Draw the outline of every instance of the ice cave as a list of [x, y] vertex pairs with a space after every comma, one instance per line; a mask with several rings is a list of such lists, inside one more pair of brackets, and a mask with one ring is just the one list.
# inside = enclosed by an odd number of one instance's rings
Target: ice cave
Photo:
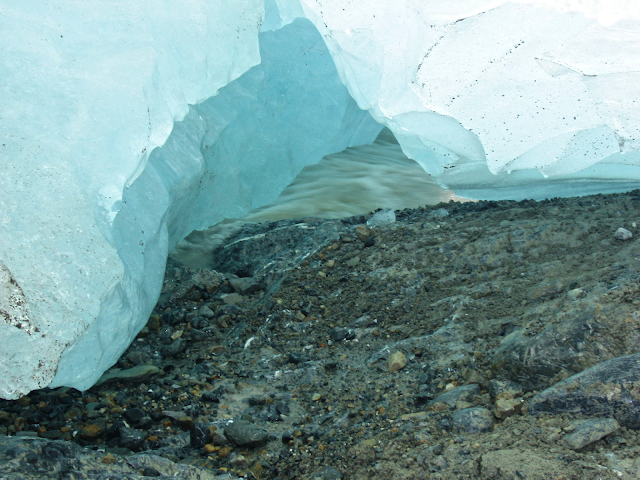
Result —
[[147, 321], [159, 295], [168, 253], [193, 230], [205, 228], [272, 202], [303, 168], [350, 147], [372, 144], [386, 126], [407, 156], [417, 162], [437, 183], [463, 197], [477, 199], [519, 199], [621, 192], [637, 188], [640, 177], [640, 9], [628, 2], [519, 0], [389, 1], [254, 0], [169, 2], [65, 2], [0, 2], [0, 25], [2, 94], [0, 98], [0, 337], [0, 398], [15, 399], [44, 386], [88, 389], [115, 363]]

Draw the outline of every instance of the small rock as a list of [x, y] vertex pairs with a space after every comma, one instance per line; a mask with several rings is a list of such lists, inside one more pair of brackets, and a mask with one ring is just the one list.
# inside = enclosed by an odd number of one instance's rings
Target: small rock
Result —
[[568, 292], [567, 293], [567, 298], [571, 301], [575, 301], [586, 296], [585, 291], [580, 288], [575, 288], [577, 289], [573, 289]]
[[265, 445], [268, 441], [268, 433], [255, 425], [245, 420], [239, 420], [235, 421], [225, 428], [224, 435], [231, 441], [237, 445], [243, 447], [256, 447]]
[[193, 428], [190, 431], [190, 444], [192, 448], [198, 449], [203, 447], [211, 441], [211, 432], [209, 427], [201, 424], [195, 424]]
[[178, 355], [185, 351], [187, 347], [187, 343], [185, 339], [179, 338], [174, 341], [169, 345], [162, 347], [160, 351], [164, 357], [173, 357]]
[[350, 259], [346, 262], [346, 265], [350, 267], [354, 267], [356, 265], [360, 262], [360, 258], [357, 256]]
[[620, 426], [616, 420], [612, 418], [604, 418], [602, 419], [594, 419], [588, 420], [580, 424], [576, 427], [574, 432], [564, 436], [563, 439], [571, 449], [578, 450], [591, 443], [595, 442], [608, 435], [618, 430]]
[[444, 208], [440, 208], [435, 210], [434, 210], [429, 213], [429, 217], [439, 219], [445, 218], [449, 216], [449, 212]]
[[248, 462], [246, 458], [242, 455], [237, 455], [231, 459], [229, 463], [236, 468], [245, 468], [248, 466]]
[[[516, 398], [522, 396], [523, 392], [522, 386], [516, 382], [508, 380], [494, 380], [489, 381], [489, 393], [492, 398], [496, 399], [500, 397], [505, 398]], [[510, 394], [507, 396], [503, 394]]]
[[387, 363], [389, 373], [394, 372], [403, 369], [407, 364], [407, 359], [405, 355], [400, 351], [398, 351], [389, 356]]
[[246, 295], [254, 293], [258, 291], [262, 288], [261, 284], [255, 278], [251, 277], [245, 277], [241, 278], [229, 278], [229, 283], [235, 292], [240, 295]]
[[452, 416], [453, 424], [457, 429], [471, 433], [480, 433], [491, 432], [493, 429], [494, 422], [492, 413], [490, 411], [480, 407], [475, 407], [457, 411]]
[[336, 327], [329, 330], [329, 335], [331, 339], [337, 342], [347, 339], [348, 340], [355, 338], [355, 332], [351, 329], [340, 327]]
[[222, 300], [225, 304], [230, 305], [234, 305], [239, 303], [243, 301], [243, 297], [237, 293], [230, 293], [232, 294], [227, 294], [223, 296], [222, 295]]
[[173, 420], [175, 421], [173, 422], [180, 428], [184, 431], [189, 431], [193, 429], [195, 424], [191, 416], [183, 415]]
[[134, 427], [138, 425], [145, 415], [144, 411], [138, 408], [130, 408], [124, 411], [123, 416], [128, 423]]
[[620, 227], [621, 228], [618, 228], [614, 235], [615, 238], [619, 240], [625, 241], [631, 239], [633, 236], [632, 232], [624, 228]]
[[98, 437], [104, 433], [104, 428], [99, 425], [95, 424], [91, 424], [84, 426], [80, 432], [80, 437], [84, 439], [90, 440], [94, 439]]
[[396, 217], [395, 213], [393, 209], [382, 209], [375, 213], [367, 222], [367, 226], [373, 227], [390, 224], [396, 222]]
[[363, 225], [358, 225], [356, 228], [356, 234], [359, 239], [363, 242], [364, 242], [370, 237], [372, 233], [370, 229], [367, 227]]
[[522, 409], [522, 403], [520, 399], [514, 399], [500, 398], [495, 402], [494, 411], [494, 415], [499, 419], [504, 419], [511, 416], [521, 413]]
[[203, 307], [199, 309], [198, 314], [203, 317], [210, 319], [214, 317], [215, 315], [212, 309], [207, 306], [203, 306]]

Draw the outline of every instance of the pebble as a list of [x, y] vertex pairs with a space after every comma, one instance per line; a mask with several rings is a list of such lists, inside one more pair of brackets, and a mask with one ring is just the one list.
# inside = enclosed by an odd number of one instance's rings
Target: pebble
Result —
[[496, 418], [503, 420], [508, 417], [521, 413], [522, 407], [522, 403], [520, 399], [516, 399], [498, 398], [495, 403], [493, 412]]
[[429, 217], [437, 219], [441, 219], [445, 218], [449, 216], [449, 212], [444, 208], [441, 208], [434, 210], [429, 213]]
[[620, 227], [621, 228], [618, 228], [614, 235], [615, 238], [623, 241], [630, 240], [633, 236], [632, 232], [624, 228]]
[[407, 359], [405, 355], [400, 351], [396, 351], [396, 352], [389, 356], [387, 363], [388, 369], [390, 373], [403, 369], [407, 364]]

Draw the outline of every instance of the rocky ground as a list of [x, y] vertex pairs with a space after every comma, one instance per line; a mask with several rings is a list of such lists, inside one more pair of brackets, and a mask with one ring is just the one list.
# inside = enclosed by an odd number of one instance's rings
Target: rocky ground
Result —
[[163, 294], [148, 324], [118, 363], [88, 392], [65, 389], [37, 391], [15, 402], [0, 401], [0, 478], [129, 479], [146, 477], [200, 479], [220, 478], [295, 479], [625, 479], [640, 478], [640, 355], [640, 248], [635, 221], [640, 221], [640, 190], [628, 194], [543, 201], [456, 203], [396, 212], [396, 220], [386, 212], [338, 220], [309, 219], [244, 225], [202, 261], [215, 268], [197, 271], [169, 261]]

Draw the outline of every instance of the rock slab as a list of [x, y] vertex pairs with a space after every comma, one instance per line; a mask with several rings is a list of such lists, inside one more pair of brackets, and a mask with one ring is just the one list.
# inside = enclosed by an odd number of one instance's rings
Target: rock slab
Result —
[[539, 414], [546, 413], [551, 414], [574, 413], [589, 416], [614, 418], [621, 426], [636, 430], [640, 429], [640, 353], [609, 359], [608, 360], [571, 377], [545, 390], [534, 397], [531, 401], [528, 410], [530, 414]]

